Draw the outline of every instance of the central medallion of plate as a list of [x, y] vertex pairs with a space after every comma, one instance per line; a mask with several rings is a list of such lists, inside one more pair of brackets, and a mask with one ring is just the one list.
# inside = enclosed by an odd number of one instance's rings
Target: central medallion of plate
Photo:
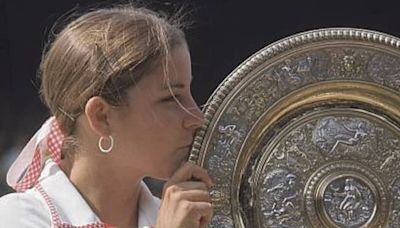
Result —
[[351, 176], [347, 176], [336, 179], [330, 183], [328, 185], [323, 194], [323, 202], [324, 210], [327, 214], [332, 222], [341, 227], [359, 227], [366, 224], [373, 216], [376, 206], [375, 197], [371, 188], [363, 181]]
[[[397, 142], [398, 138], [390, 129], [390, 124], [377, 118], [374, 114], [350, 108], [332, 108], [328, 110], [315, 110], [305, 114], [288, 124], [275, 137], [262, 139], [256, 150], [260, 156], [259, 162], [254, 164], [254, 171], [248, 178], [255, 181], [255, 185], [243, 185], [241, 197], [245, 196], [247, 192], [254, 192], [256, 210], [250, 214], [256, 214], [255, 219], [247, 222], [265, 227], [309, 227], [309, 223], [316, 227], [362, 227], [381, 223], [387, 216], [389, 204], [384, 181], [376, 171], [384, 169], [389, 163], [376, 158], [380, 150], [385, 150], [381, 140]], [[386, 176], [388, 180], [396, 177]]]

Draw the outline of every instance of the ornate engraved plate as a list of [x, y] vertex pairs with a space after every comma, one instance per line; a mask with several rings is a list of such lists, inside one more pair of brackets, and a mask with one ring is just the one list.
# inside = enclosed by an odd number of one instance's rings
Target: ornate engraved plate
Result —
[[334, 28], [311, 31], [289, 37], [268, 46], [251, 56], [228, 76], [209, 99], [209, 106], [205, 109], [206, 123], [197, 134], [191, 152], [190, 160], [206, 168], [216, 183], [211, 192], [215, 210], [211, 227], [400, 227], [400, 39], [388, 35], [368, 30], [341, 28]]

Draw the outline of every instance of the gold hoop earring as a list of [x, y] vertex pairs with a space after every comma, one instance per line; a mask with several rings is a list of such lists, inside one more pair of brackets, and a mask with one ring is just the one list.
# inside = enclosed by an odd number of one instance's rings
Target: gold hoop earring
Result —
[[109, 153], [113, 148], [114, 144], [114, 140], [112, 136], [111, 135], [109, 136], [108, 137], [110, 141], [110, 144], [108, 148], [104, 148], [102, 144], [102, 143], [104, 139], [105, 138], [101, 136], [99, 139], [98, 143], [98, 147], [101, 152], [104, 153]]

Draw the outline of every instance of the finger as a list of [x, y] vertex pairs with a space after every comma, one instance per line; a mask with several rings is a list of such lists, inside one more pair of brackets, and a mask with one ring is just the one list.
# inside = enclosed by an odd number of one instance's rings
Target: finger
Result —
[[164, 185], [163, 194], [172, 194], [176, 192], [178, 192], [178, 193], [183, 191], [199, 189], [200, 190], [208, 190], [208, 189], [207, 185], [203, 182], [199, 181], [184, 181], [186, 182], [174, 183], [167, 183]]
[[208, 191], [204, 190], [196, 190], [198, 189], [193, 190], [183, 191], [178, 193], [171, 197], [175, 197], [177, 201], [184, 200], [192, 202], [206, 202], [211, 203], [211, 198]]
[[[207, 201], [210, 197], [207, 186], [204, 182], [196, 181], [190, 181], [188, 182], [183, 182], [169, 186], [164, 189], [162, 198], [165, 199], [173, 198], [178, 201], [184, 199], [184, 200], [203, 201], [201, 200]], [[204, 198], [199, 198], [200, 196], [194, 198], [190, 197], [198, 193]]]
[[207, 191], [208, 190], [208, 186], [203, 182], [199, 181], [184, 181], [186, 182], [182, 182], [175, 184], [175, 185], [183, 190], [189, 190], [194, 189], [203, 190]]
[[199, 202], [195, 203], [195, 205], [196, 211], [195, 209], [196, 214], [195, 215], [197, 220], [199, 224], [199, 227], [203, 227], [211, 222], [213, 214], [213, 209], [211, 203], [202, 202]]
[[187, 162], [182, 167], [177, 170], [167, 183], [170, 185], [181, 182], [187, 181], [194, 178], [199, 180], [207, 184], [208, 187], [211, 187], [213, 184], [211, 179], [208, 174], [206, 170], [197, 165]]

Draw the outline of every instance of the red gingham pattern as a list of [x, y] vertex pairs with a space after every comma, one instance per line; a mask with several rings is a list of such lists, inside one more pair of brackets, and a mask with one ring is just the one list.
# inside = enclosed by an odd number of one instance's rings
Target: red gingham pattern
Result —
[[51, 129], [49, 135], [47, 139], [47, 145], [52, 159], [55, 163], [59, 164], [61, 161], [61, 151], [62, 145], [64, 138], [64, 136], [61, 131], [59, 126], [58, 122], [54, 119], [51, 125]]
[[79, 226], [74, 226], [70, 224], [64, 223], [61, 220], [56, 208], [48, 195], [40, 184], [37, 184], [35, 187], [37, 191], [41, 194], [45, 201], [50, 211], [52, 223], [53, 226], [59, 228], [114, 228], [116, 227], [100, 222], [98, 222], [90, 224]]
[[57, 211], [53, 203], [52, 203], [50, 198], [43, 188], [40, 184], [37, 184], [35, 187], [37, 191], [41, 194], [45, 201], [50, 211], [52, 223], [55, 225], [57, 225], [61, 224], [61, 221]]
[[41, 163], [41, 154], [39, 150], [39, 148], [36, 148], [34, 156], [26, 172], [21, 180], [14, 186], [13, 186], [16, 191], [20, 192], [24, 191], [29, 188], [36, 184], [40, 175], [42, 166]]
[[108, 225], [104, 223], [97, 223], [89, 224], [81, 226], [75, 226], [68, 224], [64, 223], [58, 226], [55, 227], [60, 228], [117, 228], [114, 226]]
[[[43, 151], [40, 151], [39, 145], [35, 148], [35, 153], [32, 160], [27, 169], [27, 171], [18, 183], [13, 187], [16, 191], [21, 192], [26, 190], [32, 187], [38, 183], [38, 179], [40, 175], [43, 165]], [[61, 162], [61, 150], [64, 137], [55, 118], [51, 122], [51, 128], [48, 136], [47, 137], [47, 147], [51, 156], [52, 160], [58, 164]]]

